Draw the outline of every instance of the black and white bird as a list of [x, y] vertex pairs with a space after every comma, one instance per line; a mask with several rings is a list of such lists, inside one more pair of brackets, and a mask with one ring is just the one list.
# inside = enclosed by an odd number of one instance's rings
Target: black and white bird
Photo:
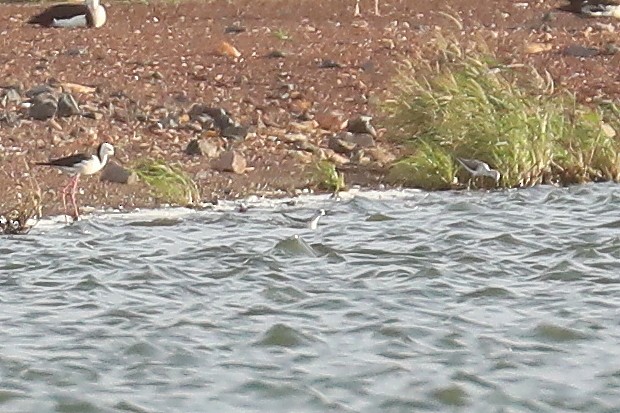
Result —
[[99, 0], [85, 0], [84, 4], [75, 4], [69, 3], [53, 5], [42, 12], [32, 17], [28, 21], [29, 24], [38, 24], [45, 27], [57, 27], [64, 28], [79, 27], [98, 28], [104, 25], [107, 17], [105, 8], [101, 5]]
[[324, 209], [319, 209], [309, 218], [302, 218], [294, 217], [284, 213], [282, 213], [285, 217], [292, 221], [296, 222], [295, 226], [304, 227], [314, 230], [318, 229], [318, 224], [321, 217], [325, 215], [326, 213]]
[[[360, 7], [360, 0], [356, 0], [355, 10], [354, 15], [355, 17], [359, 17], [361, 16]], [[379, 9], [379, 0], [375, 0], [374, 3], [375, 4], [374, 11], [376, 16], [380, 16]]]
[[326, 213], [324, 209], [319, 209], [307, 222], [307, 227], [310, 229], [315, 230], [318, 228], [318, 224], [321, 217], [325, 215]]
[[490, 168], [488, 164], [479, 160], [459, 158], [457, 157], [457, 161], [474, 177], [488, 177], [492, 178], [496, 182], [500, 181], [501, 176], [499, 171]]
[[620, 5], [618, 2], [610, 0], [569, 0], [569, 4], [559, 7], [559, 10], [566, 11], [579, 14], [590, 17], [611, 17], [620, 18]]
[[91, 175], [96, 173], [103, 169], [110, 156], [114, 154], [114, 147], [109, 143], [105, 142], [100, 144], [95, 155], [87, 155], [82, 153], [51, 160], [47, 162], [40, 162], [35, 165], [51, 166], [55, 167], [72, 176], [68, 184], [64, 187], [62, 192], [63, 196], [62, 198], [66, 215], [67, 211], [66, 197], [71, 187], [71, 197], [75, 213], [75, 219], [79, 219], [79, 213], [75, 197], [78, 182], [80, 175]]

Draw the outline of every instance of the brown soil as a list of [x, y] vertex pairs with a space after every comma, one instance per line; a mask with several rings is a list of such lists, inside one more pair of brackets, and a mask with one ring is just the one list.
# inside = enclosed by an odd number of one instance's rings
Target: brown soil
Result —
[[[464, 42], [482, 35], [507, 62], [530, 63], [549, 72], [559, 87], [576, 91], [582, 100], [618, 99], [620, 88], [620, 53], [613, 54], [617, 34], [597, 25], [603, 22], [618, 30], [618, 22], [607, 19], [586, 19], [563, 11], [545, 15], [564, 2], [498, 0], [494, 2], [474, 1], [381, 0], [382, 17], [372, 15], [372, 0], [362, 0], [363, 19], [353, 17], [354, 0], [238, 0], [230, 1], [135, 4], [107, 3], [108, 23], [101, 29], [46, 29], [23, 23], [44, 5], [0, 5], [0, 33], [2, 40], [0, 55], [1, 86], [21, 85], [24, 90], [49, 81], [78, 83], [97, 87], [95, 94], [75, 94], [77, 102], [95, 107], [105, 115], [99, 120], [75, 117], [56, 120], [62, 130], [46, 121], [25, 120], [16, 128], [0, 122], [0, 180], [4, 194], [0, 201], [0, 211], [16, 204], [19, 195], [29, 192], [26, 164], [90, 149], [103, 139], [112, 142], [118, 151], [114, 159], [127, 166], [144, 157], [178, 161], [198, 182], [204, 199], [237, 197], [252, 194], [272, 194], [278, 189], [289, 193], [312, 185], [312, 171], [317, 159], [281, 139], [284, 134], [302, 129], [311, 143], [325, 149], [330, 131], [304, 129], [303, 121], [328, 110], [341, 110], [346, 118], [359, 114], [380, 115], [377, 103], [387, 95], [401, 56], [410, 56], [436, 36], [436, 31], [457, 34]], [[189, 130], [157, 130], [151, 121], [139, 121], [134, 114], [140, 111], [153, 118], [165, 112], [185, 110], [197, 102], [225, 108], [241, 123], [254, 126], [257, 133], [235, 147], [246, 156], [250, 170], [242, 175], [213, 171], [209, 159], [184, 155], [184, 147], [198, 134]], [[126, 185], [103, 183], [93, 176], [81, 180], [85, 193], [79, 196], [82, 205], [105, 206], [153, 206], [157, 204], [143, 184]], [[60, 200], [53, 194], [63, 186], [66, 178], [52, 170], [31, 169], [45, 194], [44, 213], [59, 212]], [[347, 168], [347, 183], [372, 187], [381, 182], [383, 169], [375, 161], [368, 167]], [[563, 50], [572, 45], [596, 47], [609, 53], [587, 58], [564, 55]], [[242, 56], [236, 59], [216, 53], [224, 39], [236, 47]], [[553, 47], [545, 53], [525, 54], [524, 45], [534, 42], [548, 43]], [[386, 131], [380, 129], [378, 144], [396, 155], [399, 149], [383, 139]], [[342, 64], [342, 68], [319, 68], [322, 59], [330, 59]], [[226, 28], [237, 23], [247, 30], [236, 34], [225, 33]], [[273, 49], [290, 53], [284, 58], [265, 58]], [[460, 28], [442, 13], [458, 15], [464, 27]]]

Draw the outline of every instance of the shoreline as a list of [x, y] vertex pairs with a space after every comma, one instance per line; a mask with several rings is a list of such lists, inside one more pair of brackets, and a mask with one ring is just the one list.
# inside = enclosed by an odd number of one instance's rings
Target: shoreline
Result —
[[[330, 193], [316, 176], [318, 163], [326, 159], [344, 174], [346, 186], [359, 185], [364, 188], [393, 187], [385, 178], [390, 165], [407, 151], [401, 144], [391, 141], [383, 123], [381, 105], [389, 96], [401, 57], [414, 55], [433, 39], [436, 31], [456, 35], [465, 31], [492, 40], [499, 57], [515, 63], [523, 62], [549, 71], [561, 90], [575, 90], [581, 102], [620, 97], [620, 87], [615, 80], [620, 55], [603, 55], [587, 58], [563, 55], [563, 50], [576, 42], [582, 46], [600, 45], [617, 35], [598, 28], [586, 35], [575, 32], [599, 22], [557, 12], [546, 28], [536, 26], [552, 7], [535, 3], [521, 10], [508, 0], [499, 1], [490, 14], [483, 4], [467, 0], [430, 5], [420, 0], [382, 3], [383, 17], [375, 17], [368, 9], [361, 18], [354, 18], [348, 1], [334, 5], [324, 0], [296, 7], [277, 0], [282, 7], [266, 7], [264, 3], [244, 0], [229, 4], [211, 4], [208, 11], [195, 2], [137, 4], [111, 3], [107, 25], [99, 29], [58, 30], [28, 26], [22, 22], [43, 5], [0, 4], [0, 31], [9, 31], [6, 42], [5, 75], [0, 94], [14, 87], [21, 96], [4, 108], [16, 117], [0, 120], [0, 176], [5, 196], [0, 199], [0, 213], [12, 209], [31, 194], [30, 174], [34, 175], [42, 194], [43, 216], [63, 211], [58, 193], [68, 178], [56, 172], [30, 168], [25, 165], [78, 152], [91, 152], [103, 139], [114, 144], [117, 152], [112, 160], [125, 167], [134, 167], [141, 159], [160, 160], [179, 166], [198, 185], [202, 201], [239, 198], [264, 193], [291, 195], [305, 188]], [[153, 207], [160, 203], [144, 183], [120, 184], [101, 182], [98, 176], [80, 178], [79, 204], [101, 208], [121, 206], [125, 209]], [[82, 114], [41, 120], [32, 119], [23, 105], [27, 91], [44, 84], [61, 86], [59, 93], [70, 91]], [[333, 136], [342, 132], [343, 122], [364, 115], [372, 116], [377, 132], [372, 146], [364, 151], [334, 151]], [[223, 128], [206, 127], [191, 116], [195, 104], [225, 110], [243, 130], [243, 139], [223, 137]], [[221, 153], [232, 148], [244, 158], [245, 170], [239, 173], [223, 171], [214, 165]], [[186, 155], [187, 145], [196, 138], [211, 144], [214, 156]], [[524, 52], [524, 44], [545, 42], [551, 49], [541, 53]], [[461, 29], [440, 13], [449, 8], [462, 16]], [[223, 41], [233, 45], [242, 55], [234, 58], [219, 49]], [[244, 29], [238, 33], [226, 32], [232, 26]], [[582, 82], [576, 72], [594, 83]], [[615, 21], [599, 20], [617, 26]]]

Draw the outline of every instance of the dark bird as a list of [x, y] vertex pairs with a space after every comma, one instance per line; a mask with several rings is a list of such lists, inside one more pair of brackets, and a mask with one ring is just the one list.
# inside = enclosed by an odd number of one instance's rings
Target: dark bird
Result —
[[79, 219], [79, 214], [75, 196], [80, 175], [90, 175], [99, 172], [106, 164], [109, 156], [114, 155], [114, 147], [108, 143], [101, 143], [98, 147], [96, 155], [87, 155], [82, 153], [48, 161], [36, 163], [38, 165], [50, 166], [55, 167], [72, 176], [68, 184], [64, 187], [62, 192], [63, 196], [62, 198], [65, 212], [68, 216], [67, 209], [66, 198], [69, 188], [71, 188], [71, 197], [75, 213], [75, 219]]
[[104, 7], [100, 4], [99, 0], [85, 0], [85, 4], [75, 4], [69, 3], [53, 5], [28, 20], [28, 24], [37, 24], [46, 27], [81, 27], [98, 28], [104, 25], [106, 21], [106, 12]]

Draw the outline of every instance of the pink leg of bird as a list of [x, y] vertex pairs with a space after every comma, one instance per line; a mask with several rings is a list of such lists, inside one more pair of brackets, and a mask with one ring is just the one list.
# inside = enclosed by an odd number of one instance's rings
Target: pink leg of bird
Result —
[[73, 184], [75, 177], [72, 177], [69, 181], [69, 183], [63, 188], [62, 193], [62, 198], [65, 214], [66, 217], [68, 214], [67, 206], [66, 202], [66, 198], [68, 194], [69, 189]]
[[78, 173], [75, 177], [72, 190], [71, 193], [72, 202], [74, 207], [75, 215], [75, 220], [79, 219], [79, 214], [78, 207], [77, 207], [75, 195], [76, 195], [77, 187], [79, 178], [79, 174]]
[[379, 9], [379, 0], [375, 0], [375, 14], [376, 16], [380, 16]]

